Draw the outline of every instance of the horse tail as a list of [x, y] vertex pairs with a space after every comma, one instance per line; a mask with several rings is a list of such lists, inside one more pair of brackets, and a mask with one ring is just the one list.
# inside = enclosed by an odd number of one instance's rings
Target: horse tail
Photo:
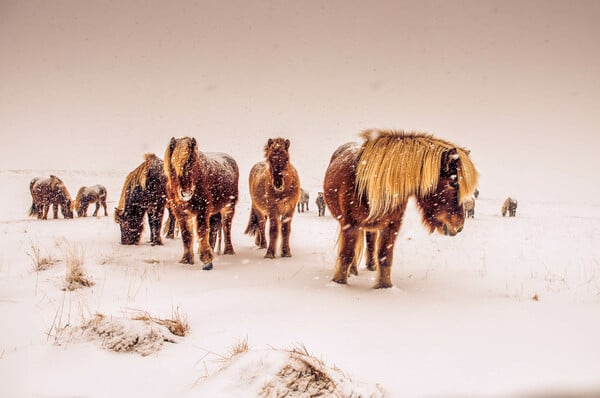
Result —
[[32, 204], [28, 212], [29, 216], [33, 216], [38, 214], [36, 210], [35, 201], [32, 201]]
[[[365, 243], [365, 232], [363, 229], [359, 229], [357, 238], [356, 243], [354, 247], [354, 257], [352, 262], [349, 267], [349, 272], [355, 275], [358, 275], [358, 266], [362, 259], [364, 253]], [[339, 254], [342, 233], [340, 233], [337, 240], [336, 244], [338, 248], [338, 252]]]
[[210, 243], [212, 247], [217, 253], [221, 254], [222, 238], [222, 217], [220, 212], [211, 216], [209, 221], [210, 227]]
[[256, 235], [259, 228], [258, 220], [259, 218], [258, 214], [256, 213], [254, 209], [251, 209], [250, 218], [248, 224], [244, 233], [251, 236], [255, 236]]

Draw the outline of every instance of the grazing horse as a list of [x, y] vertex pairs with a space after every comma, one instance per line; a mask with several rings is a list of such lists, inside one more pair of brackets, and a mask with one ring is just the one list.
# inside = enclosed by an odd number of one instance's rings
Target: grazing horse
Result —
[[245, 231], [248, 235], [255, 236], [255, 243], [260, 248], [267, 248], [265, 230], [265, 225], [268, 218], [269, 224], [269, 242], [265, 258], [275, 258], [275, 248], [280, 235], [282, 242], [281, 257], [291, 257], [290, 240], [292, 218], [300, 196], [300, 181], [297, 171], [290, 161], [289, 150], [290, 140], [282, 138], [270, 138], [264, 148], [265, 160], [257, 163], [252, 167], [249, 177], [249, 187], [252, 204], [249, 223]]
[[217, 238], [221, 232], [224, 237], [224, 254], [234, 254], [231, 237], [231, 228], [237, 202], [239, 197], [238, 192], [239, 170], [236, 162], [231, 156], [221, 153], [204, 153], [199, 151], [195, 138], [186, 137], [177, 139], [173, 137], [168, 144], [165, 154], [164, 170], [167, 177], [167, 193], [170, 206], [174, 213], [180, 228], [184, 251], [180, 262], [186, 264], [194, 264], [192, 219], [196, 220], [196, 231], [199, 244], [200, 259], [204, 270], [212, 270], [213, 252]]
[[509, 217], [515, 217], [516, 215], [516, 211], [518, 203], [517, 200], [514, 199], [510, 197], [508, 197], [504, 202], [502, 208], [502, 216], [504, 217], [508, 211]]
[[309, 211], [309, 193], [305, 191], [305, 190], [301, 188], [300, 192], [300, 199], [299, 199], [297, 207], [298, 207], [298, 212], [304, 212], [306, 208], [306, 211]]
[[106, 199], [107, 201], [107, 189], [102, 185], [99, 184], [91, 186], [84, 186], [79, 189], [75, 201], [75, 209], [79, 217], [86, 217], [88, 206], [94, 202], [96, 206], [93, 216], [97, 216], [100, 206], [102, 205], [104, 210], [105, 216], [108, 216]]
[[423, 224], [430, 232], [437, 231], [445, 235], [453, 236], [462, 230], [464, 223], [463, 201], [472, 195], [477, 185], [478, 174], [468, 155], [469, 151], [427, 134], [384, 130], [366, 130], [361, 135], [364, 141], [361, 146], [351, 143], [343, 145], [334, 153], [325, 175], [324, 186], [325, 201], [332, 214], [340, 223], [338, 256], [332, 281], [346, 285], [349, 270], [356, 267], [360, 259], [365, 239], [367, 244], [367, 265], [369, 269], [380, 268], [376, 288], [388, 288], [392, 286], [391, 273], [394, 244], [402, 222], [408, 199], [414, 196], [421, 215]]
[[323, 194], [323, 192], [318, 192], [318, 195], [315, 201], [318, 209], [318, 216], [324, 216], [325, 214], [325, 209], [326, 205], [325, 204], [325, 200]]
[[[163, 245], [160, 232], [166, 204], [166, 178], [163, 167], [163, 161], [154, 154], [146, 154], [144, 162], [135, 169], [125, 178], [118, 206], [115, 210], [114, 215], [115, 221], [120, 225], [121, 235], [121, 244], [128, 245], [134, 245], [139, 243], [143, 228], [144, 215], [147, 215], [150, 231], [150, 241], [152, 245]], [[174, 219], [169, 214], [169, 232], [173, 231]]]
[[73, 218], [73, 206], [71, 197], [66, 187], [60, 178], [51, 174], [49, 178], [43, 178], [37, 177], [31, 180], [30, 185], [30, 190], [32, 197], [32, 204], [29, 211], [29, 216], [37, 216], [38, 219], [47, 219], [49, 208], [51, 204], [53, 208], [53, 215], [54, 219], [58, 219], [58, 207], [60, 206], [61, 212], [64, 218]]
[[475, 197], [471, 197], [464, 201], [463, 205], [465, 212], [465, 218], [474, 218], [475, 210]]

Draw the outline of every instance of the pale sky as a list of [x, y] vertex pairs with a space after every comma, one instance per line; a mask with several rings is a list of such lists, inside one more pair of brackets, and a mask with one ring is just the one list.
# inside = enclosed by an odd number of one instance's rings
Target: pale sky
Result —
[[268, 137], [285, 136], [292, 141], [291, 156], [305, 184], [319, 185], [331, 154], [340, 144], [357, 139], [357, 132], [367, 128], [391, 128], [429, 132], [472, 150], [472, 157], [481, 174], [482, 196], [600, 203], [598, 146], [600, 129], [600, 1], [196, 1], [0, 1], [0, 134], [2, 141], [1, 169], [101, 169], [131, 170], [142, 161], [144, 152], [151, 151], [162, 157], [170, 136], [195, 136], [203, 150], [228, 152], [238, 160], [243, 180], [254, 162], [262, 159], [262, 148]]

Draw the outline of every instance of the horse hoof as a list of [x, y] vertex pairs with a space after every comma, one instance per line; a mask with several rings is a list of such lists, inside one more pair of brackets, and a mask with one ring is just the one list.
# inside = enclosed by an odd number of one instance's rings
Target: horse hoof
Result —
[[183, 257], [180, 261], [181, 264], [187, 264], [191, 265], [195, 263], [194, 262], [193, 259], [191, 259], [187, 257]]
[[339, 283], [337, 284], [347, 285], [347, 279], [345, 278], [332, 278], [332, 282]]
[[384, 289], [391, 288], [394, 286], [390, 283], [383, 283], [381, 282], [374, 286], [375, 289]]
[[224, 255], [234, 255], [235, 253], [233, 249], [228, 249], [224, 251]]
[[213, 265], [212, 263], [208, 263], [208, 264], [203, 265], [202, 269], [205, 270], [211, 270], [213, 269]]
[[267, 253], [264, 257], [265, 258], [269, 259], [273, 259], [275, 258], [274, 254]]

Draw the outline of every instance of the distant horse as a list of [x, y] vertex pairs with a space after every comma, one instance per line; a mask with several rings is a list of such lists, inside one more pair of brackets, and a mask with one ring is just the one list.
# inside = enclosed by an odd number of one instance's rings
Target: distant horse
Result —
[[469, 151], [427, 134], [382, 130], [366, 130], [361, 135], [364, 141], [362, 145], [346, 144], [336, 150], [327, 169], [324, 182], [325, 200], [332, 214], [340, 222], [338, 256], [332, 281], [346, 285], [349, 270], [356, 267], [362, 254], [363, 245], [366, 239], [368, 256], [367, 260], [368, 268], [373, 270], [379, 265], [379, 276], [375, 288], [388, 288], [392, 286], [391, 269], [395, 240], [401, 225], [408, 199], [414, 196], [421, 213], [423, 225], [431, 232], [436, 231], [445, 235], [454, 236], [463, 229], [465, 215], [462, 202], [472, 195], [477, 185], [478, 174], [468, 155]]
[[474, 218], [475, 210], [475, 199], [476, 198], [473, 197], [469, 198], [463, 202], [463, 206], [465, 211], [465, 217], [468, 218]]
[[309, 193], [305, 191], [305, 190], [301, 188], [300, 198], [297, 205], [298, 211], [299, 212], [309, 211]]
[[515, 217], [516, 215], [516, 211], [518, 203], [517, 200], [514, 199], [510, 197], [508, 197], [504, 202], [502, 208], [502, 216], [504, 217], [508, 211], [509, 216], [511, 217]]
[[238, 192], [239, 170], [236, 162], [231, 156], [221, 153], [204, 153], [199, 151], [195, 138], [185, 137], [180, 139], [171, 138], [166, 150], [164, 168], [167, 179], [167, 193], [171, 207], [174, 213], [180, 228], [183, 244], [184, 252], [180, 262], [186, 264], [194, 264], [192, 218], [196, 220], [196, 230], [199, 243], [200, 258], [204, 270], [212, 270], [213, 252], [217, 238], [221, 232], [225, 242], [224, 254], [234, 254], [231, 237], [231, 228], [237, 202], [239, 197]]
[[[121, 244], [128, 245], [134, 245], [139, 243], [143, 228], [144, 215], [147, 214], [150, 231], [150, 241], [152, 245], [162, 245], [161, 232], [161, 227], [166, 205], [166, 178], [163, 167], [163, 161], [154, 154], [147, 153], [143, 162], [126, 177], [122, 190], [118, 206], [115, 210], [114, 215], [115, 221], [120, 225], [121, 235]], [[170, 215], [169, 220], [171, 238], [174, 225], [174, 218]]]
[[325, 200], [323, 194], [323, 192], [318, 192], [318, 195], [315, 201], [318, 209], [318, 215], [320, 216], [324, 216], [325, 214], [325, 209], [326, 205], [325, 204]]
[[300, 196], [300, 181], [297, 171], [290, 161], [289, 150], [290, 140], [282, 138], [270, 138], [264, 148], [265, 160], [257, 163], [252, 167], [249, 177], [249, 187], [252, 204], [249, 223], [245, 231], [248, 235], [255, 236], [255, 243], [260, 248], [267, 248], [265, 230], [266, 221], [269, 220], [269, 242], [265, 258], [275, 258], [275, 250], [280, 234], [282, 242], [281, 257], [291, 257], [290, 240], [292, 218]]
[[64, 218], [73, 218], [73, 205], [71, 197], [66, 187], [60, 178], [51, 174], [49, 178], [43, 178], [37, 177], [31, 180], [30, 185], [30, 190], [32, 197], [32, 204], [29, 211], [29, 216], [37, 216], [38, 219], [47, 219], [49, 208], [51, 204], [53, 208], [53, 215], [54, 219], [58, 219], [58, 207], [60, 206], [61, 212]]
[[102, 205], [104, 210], [105, 216], [108, 216], [106, 199], [107, 201], [107, 193], [106, 188], [102, 185], [99, 184], [91, 186], [82, 186], [78, 192], [75, 201], [75, 209], [79, 217], [86, 217], [88, 206], [94, 202], [96, 206], [93, 216], [97, 216], [100, 206]]

